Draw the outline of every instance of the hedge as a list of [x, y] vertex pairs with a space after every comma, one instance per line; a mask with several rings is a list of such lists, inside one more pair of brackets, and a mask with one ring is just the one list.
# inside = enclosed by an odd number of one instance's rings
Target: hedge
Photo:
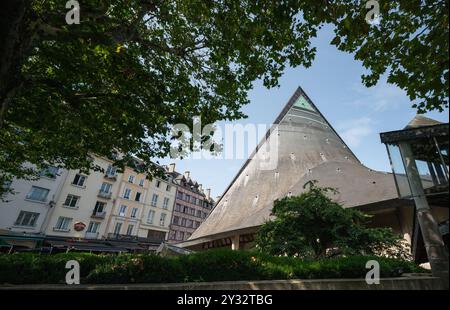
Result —
[[380, 257], [356, 256], [313, 261], [307, 261], [289, 257], [275, 257], [247, 251], [232, 251], [228, 249], [218, 249], [175, 257], [162, 257], [151, 254], [100, 255], [83, 253], [63, 253], [54, 255], [30, 253], [0, 254], [0, 284], [9, 284], [65, 283], [66, 272], [65, 265], [68, 260], [77, 260], [80, 264], [81, 283], [167, 283], [246, 280], [343, 278], [364, 278], [367, 271], [365, 267], [367, 260], [377, 260], [380, 264], [381, 277], [388, 277], [397, 276], [401, 273], [422, 272], [426, 271], [411, 262]]

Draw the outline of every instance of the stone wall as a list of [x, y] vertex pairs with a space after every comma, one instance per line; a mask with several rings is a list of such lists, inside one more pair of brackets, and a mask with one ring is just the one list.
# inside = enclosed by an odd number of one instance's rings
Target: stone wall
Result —
[[44, 289], [78, 289], [101, 290], [109, 289], [124, 290], [438, 290], [445, 289], [444, 284], [440, 279], [425, 275], [414, 275], [395, 278], [389, 278], [381, 279], [379, 284], [367, 285], [364, 279], [328, 279], [306, 280], [281, 280], [259, 281], [234, 281], [214, 282], [192, 283], [145, 284], [125, 284], [103, 285], [29, 285], [0, 286], [0, 290], [29, 289], [37, 290]]

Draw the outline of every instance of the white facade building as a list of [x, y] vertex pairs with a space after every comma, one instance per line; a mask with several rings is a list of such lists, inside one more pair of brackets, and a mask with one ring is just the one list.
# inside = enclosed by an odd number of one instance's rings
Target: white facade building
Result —
[[144, 207], [138, 234], [139, 237], [156, 241], [156, 242], [168, 239], [169, 228], [175, 200], [176, 188], [176, 184], [173, 183], [171, 178], [163, 180], [156, 178], [149, 182], [149, 189], [148, 194], [144, 203]]
[[43, 234], [50, 208], [55, 204], [56, 197], [61, 188], [62, 181], [67, 175], [67, 171], [51, 167], [46, 171], [41, 173], [41, 179], [34, 181], [29, 181], [20, 179], [16, 179], [9, 185], [13, 190], [15, 194], [8, 193], [3, 197], [4, 201], [0, 201], [0, 229], [17, 233], [38, 234]]
[[121, 175], [117, 174], [110, 161], [105, 159], [96, 157], [94, 163], [103, 168], [106, 173], [96, 172], [92, 172], [87, 175], [75, 170], [70, 170], [64, 179], [60, 191], [55, 200], [55, 206], [49, 213], [49, 219], [45, 226], [45, 234], [51, 236], [58, 236], [93, 239], [101, 239], [106, 237], [106, 230], [108, 219], [111, 213], [113, 205], [113, 198], [117, 196], [119, 186], [118, 185]]

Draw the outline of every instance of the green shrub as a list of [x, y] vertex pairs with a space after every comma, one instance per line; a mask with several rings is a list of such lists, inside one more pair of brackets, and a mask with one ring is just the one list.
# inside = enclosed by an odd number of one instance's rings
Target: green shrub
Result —
[[65, 283], [66, 272], [65, 265], [68, 260], [76, 260], [80, 263], [81, 283], [166, 283], [222, 281], [288, 279], [350, 278], [364, 278], [367, 271], [365, 267], [367, 261], [373, 259], [380, 263], [381, 277], [390, 277], [397, 276], [400, 270], [405, 273], [426, 271], [411, 262], [395, 259], [371, 256], [355, 256], [316, 260], [304, 260], [292, 257], [278, 257], [250, 251], [232, 251], [228, 249], [218, 249], [175, 257], [162, 257], [150, 254], [100, 255], [81, 253], [72, 253], [51, 255], [30, 253], [0, 254], [0, 283], [21, 284], [54, 283]]
[[261, 252], [273, 255], [285, 255], [307, 259], [320, 259], [334, 257], [338, 254], [344, 256], [363, 255], [381, 255], [389, 257], [404, 259], [410, 258], [407, 244], [401, 235], [397, 234], [390, 228], [371, 228], [369, 224], [372, 216], [351, 208], [344, 208], [343, 205], [333, 200], [331, 194], [337, 194], [336, 190], [332, 188], [323, 188], [316, 185], [316, 180], [306, 182], [304, 188], [309, 185], [309, 189], [298, 196], [287, 197], [274, 201], [272, 212], [274, 218], [260, 226], [255, 241], [257, 247]]
[[15, 253], [13, 254], [0, 254], [0, 283], [20, 284], [25, 283], [33, 284], [40, 283], [65, 283], [65, 276], [68, 270], [65, 266], [68, 260], [77, 260], [80, 264], [80, 277], [83, 279], [89, 274], [98, 266], [105, 264], [112, 256], [90, 254], [88, 253], [63, 253], [51, 255], [47, 254], [25, 253]]
[[90, 273], [86, 279], [88, 283], [158, 283], [183, 282], [183, 272], [181, 266], [175, 258], [165, 258], [150, 254], [124, 254], [126, 255], [114, 256], [107, 264], [99, 265]]

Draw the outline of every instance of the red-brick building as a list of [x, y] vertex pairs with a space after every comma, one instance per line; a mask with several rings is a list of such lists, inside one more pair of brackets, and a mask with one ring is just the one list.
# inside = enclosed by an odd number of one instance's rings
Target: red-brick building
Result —
[[191, 179], [189, 170], [182, 174], [175, 171], [175, 164], [171, 164], [168, 168], [169, 173], [172, 177], [177, 188], [173, 211], [169, 231], [168, 242], [173, 243], [180, 242], [188, 239], [191, 235], [207, 217], [214, 206], [214, 202], [210, 195], [210, 189], [203, 190], [202, 185]]

